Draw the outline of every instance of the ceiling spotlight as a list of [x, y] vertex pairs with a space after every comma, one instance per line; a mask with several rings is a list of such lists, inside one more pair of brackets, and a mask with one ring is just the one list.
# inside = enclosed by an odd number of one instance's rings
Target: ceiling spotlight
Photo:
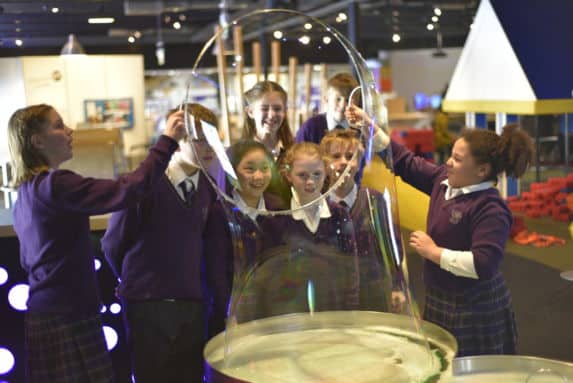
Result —
[[185, 21], [187, 18], [185, 14], [181, 14], [180, 16], [179, 14], [179, 20], [181, 21]]
[[310, 38], [308, 35], [304, 35], [302, 36], [298, 39], [300, 43], [305, 44], [303, 45], [307, 45], [309, 44], [311, 39]]
[[305, 29], [308, 30], [312, 29], [312, 24], [310, 23], [305, 23], [304, 26]]
[[436, 7], [435, 9], [434, 7], [434, 14], [438, 16], [441, 16], [442, 12], [441, 9]]
[[20, 39], [16, 39], [15, 41], [15, 45], [19, 47], [23, 45], [23, 41]]
[[329, 44], [330, 44], [332, 40], [330, 36], [324, 36], [322, 40], [324, 44], [328, 45]]
[[279, 40], [283, 37], [283, 33], [279, 30], [277, 30], [273, 32], [273, 36], [275, 39], [279, 39]]
[[57, 7], [52, 7], [51, 10], [52, 13], [57, 13], [59, 12], [59, 8]]
[[128, 42], [130, 43], [134, 43], [135, 41], [135, 37], [133, 36], [129, 36], [128, 38]]
[[438, 16], [434, 16], [436, 15], [432, 16], [432, 19], [431, 17], [432, 22], [438, 22], [439, 19]]
[[398, 43], [401, 39], [400, 35], [396, 33], [395, 32], [392, 36], [392, 40], [394, 43]]
[[157, 41], [156, 46], [156, 52], [155, 50], [158, 66], [163, 66], [165, 63], [165, 51], [164, 42], [162, 41]]
[[179, 30], [181, 27], [181, 23], [179, 21], [175, 21], [173, 24], [173, 28], [177, 30]]
[[135, 31], [133, 35], [134, 37], [138, 39], [141, 38], [142, 35], [140, 31]]
[[434, 25], [430, 23], [429, 24], [428, 23], [426, 27], [428, 31], [429, 29], [430, 31], [434, 29]]
[[338, 15], [338, 19], [339, 17], [342, 21], [346, 21], [347, 20], [347, 16], [344, 12], [340, 12]]

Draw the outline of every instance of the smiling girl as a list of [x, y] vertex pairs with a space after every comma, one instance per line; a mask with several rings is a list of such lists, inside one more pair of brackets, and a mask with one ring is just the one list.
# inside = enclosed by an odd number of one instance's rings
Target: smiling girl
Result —
[[[272, 81], [262, 81], [257, 83], [249, 90], [245, 94], [245, 100], [247, 104], [245, 111], [245, 119], [243, 129], [243, 139], [251, 139], [263, 144], [272, 155], [273, 161], [278, 162], [286, 150], [291, 147], [294, 141], [286, 116], [287, 106], [287, 94], [283, 88], [277, 83]], [[290, 191], [279, 174], [275, 172], [272, 177], [268, 192], [275, 195], [280, 199], [282, 207], [286, 209], [287, 205], [290, 200]]]
[[27, 378], [29, 382], [112, 382], [113, 373], [103, 334], [99, 311], [101, 306], [94, 266], [94, 250], [91, 242], [89, 216], [106, 213], [121, 209], [141, 198], [153, 188], [165, 170], [171, 156], [177, 148], [177, 143], [185, 134], [182, 112], [175, 114], [168, 120], [165, 131], [137, 170], [116, 180], [106, 180], [83, 177], [73, 172], [59, 169], [60, 165], [72, 157], [72, 130], [64, 124], [61, 117], [52, 106], [41, 104], [17, 110], [10, 119], [8, 128], [9, 146], [18, 196], [13, 212], [14, 228], [20, 241], [20, 262], [28, 275], [29, 289], [28, 309], [25, 321], [25, 336], [27, 356]]
[[416, 231], [411, 234], [410, 244], [424, 259], [424, 281], [427, 287], [424, 314], [424, 319], [442, 326], [453, 334], [458, 342], [458, 356], [486, 354], [516, 354], [517, 333], [510, 293], [500, 270], [512, 221], [512, 214], [495, 186], [501, 173], [505, 171], [508, 176], [520, 177], [533, 160], [533, 148], [531, 138], [514, 124], [506, 126], [500, 137], [493, 131], [481, 129], [468, 129], [454, 144], [451, 156], [444, 165], [438, 166], [418, 157], [399, 144], [392, 142], [391, 147], [395, 173], [405, 181], [430, 196], [430, 204], [427, 221], [427, 232]]
[[247, 104], [243, 132], [243, 139], [253, 139], [264, 144], [273, 155], [274, 160], [279, 158], [282, 152], [290, 147], [295, 142], [286, 117], [287, 105], [287, 93], [278, 83], [271, 81], [264, 81], [256, 83], [250, 90], [245, 93], [245, 99]]
[[[259, 142], [251, 140], [242, 140], [231, 146], [228, 151], [229, 159], [238, 178], [233, 188], [229, 191], [234, 202], [233, 206], [221, 200], [213, 206], [208, 218], [204, 236], [207, 284], [212, 306], [209, 317], [209, 334], [214, 335], [223, 330], [233, 283], [233, 276], [236, 265], [240, 271], [252, 265], [264, 246], [265, 240], [262, 229], [267, 218], [258, 214], [268, 209], [274, 210], [277, 204], [272, 195], [264, 194], [271, 181], [274, 165], [272, 156], [266, 146]], [[233, 247], [233, 241], [241, 245]]]

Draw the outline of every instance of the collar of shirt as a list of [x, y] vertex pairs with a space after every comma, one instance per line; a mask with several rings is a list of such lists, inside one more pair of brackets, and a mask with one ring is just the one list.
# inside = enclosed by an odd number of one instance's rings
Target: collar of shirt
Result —
[[487, 181], [480, 183], [459, 188], [452, 188], [449, 184], [447, 179], [440, 183], [448, 188], [445, 193], [445, 199], [448, 200], [452, 199], [460, 195], [473, 193], [479, 191], [488, 189], [494, 186], [494, 183], [491, 181]]
[[313, 214], [305, 209], [296, 210], [301, 207], [296, 191], [291, 187], [292, 194], [291, 203], [291, 210], [295, 210], [292, 214], [293, 219], [298, 220], [302, 220], [306, 227], [310, 231], [314, 234], [317, 230], [321, 219], [331, 217], [331, 213], [327, 203], [326, 199], [322, 199], [315, 214]]
[[179, 161], [178, 152], [174, 153], [166, 171], [166, 175], [177, 191], [182, 195], [182, 192], [179, 187], [180, 183], [186, 180], [192, 183], [197, 191], [199, 178], [200, 170], [199, 170], [189, 177], [184, 171], [180, 165]]
[[334, 192], [330, 195], [330, 199], [334, 202], [339, 203], [343, 201], [345, 202], [345, 203], [348, 207], [350, 210], [352, 208], [357, 198], [357, 194], [358, 190], [357, 184], [354, 184], [354, 185], [351, 191], [343, 198], [338, 197]]
[[328, 131], [331, 131], [336, 128], [336, 125], [341, 126], [345, 129], [349, 128], [349, 125], [346, 119], [342, 120], [344, 121], [337, 122], [332, 115], [332, 114], [327, 111], [326, 114], [326, 118]]
[[258, 211], [266, 211], [266, 207], [265, 202], [263, 197], [260, 198], [258, 204], [257, 209], [253, 209], [246, 204], [236, 189], [232, 189], [232, 195], [234, 202], [235, 200], [236, 205], [243, 214], [249, 217], [252, 221], [256, 222], [256, 218], [258, 217]]

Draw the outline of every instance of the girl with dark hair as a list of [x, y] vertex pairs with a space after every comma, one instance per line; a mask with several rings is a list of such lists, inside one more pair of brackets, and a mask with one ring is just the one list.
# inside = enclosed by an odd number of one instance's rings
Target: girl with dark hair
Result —
[[[224, 191], [231, 195], [234, 202], [233, 206], [225, 201], [220, 201], [214, 205], [209, 214], [204, 234], [207, 290], [209, 294], [210, 307], [208, 324], [210, 337], [224, 330], [233, 283], [235, 264], [242, 270], [252, 264], [262, 249], [264, 240], [262, 226], [266, 219], [257, 212], [275, 209], [277, 204], [272, 195], [264, 194], [270, 184], [274, 167], [273, 156], [264, 144], [253, 140], [241, 140], [230, 147], [227, 152], [232, 166], [237, 176], [237, 180], [228, 180]], [[233, 247], [234, 242], [241, 245]], [[227, 217], [231, 215], [231, 223]]]
[[20, 261], [28, 275], [29, 289], [28, 309], [25, 321], [25, 337], [27, 356], [27, 381], [33, 382], [113, 382], [113, 371], [106, 347], [100, 317], [100, 302], [94, 265], [94, 250], [90, 238], [89, 216], [116, 211], [141, 198], [153, 188], [165, 170], [171, 156], [178, 147], [177, 141], [185, 135], [182, 112], [174, 114], [168, 121], [165, 131], [138, 169], [116, 180], [86, 178], [70, 171], [57, 169], [62, 163], [72, 158], [72, 130], [67, 127], [53, 107], [43, 104], [17, 110], [10, 119], [8, 129], [9, 147], [18, 195], [13, 212], [15, 230], [20, 241]]
[[466, 130], [454, 144], [451, 156], [444, 165], [438, 166], [414, 155], [404, 147], [392, 141], [391, 146], [395, 172], [405, 181], [431, 197], [427, 221], [427, 232], [416, 231], [411, 234], [410, 244], [424, 259], [424, 280], [426, 288], [424, 319], [444, 327], [456, 337], [458, 344], [458, 356], [486, 354], [516, 354], [517, 331], [510, 292], [500, 270], [512, 222], [512, 214], [495, 186], [499, 175], [504, 171], [509, 176], [520, 177], [531, 163], [533, 156], [533, 145], [530, 137], [516, 125], [507, 125], [499, 137], [495, 132], [479, 129]]

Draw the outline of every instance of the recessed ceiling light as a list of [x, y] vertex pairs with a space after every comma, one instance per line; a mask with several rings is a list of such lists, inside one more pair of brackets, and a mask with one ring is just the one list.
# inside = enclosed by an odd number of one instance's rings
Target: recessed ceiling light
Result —
[[57, 13], [59, 12], [59, 8], [57, 7], [52, 7], [51, 10], [52, 13]]
[[88, 23], [91, 24], [110, 24], [115, 22], [115, 19], [112, 17], [100, 17], [96, 18], [88, 18]]
[[311, 38], [309, 36], [305, 35], [304, 35], [299, 38], [299, 42], [305, 45], [308, 45], [310, 42]]
[[20, 39], [16, 39], [15, 41], [15, 45], [17, 46], [21, 46], [23, 45], [23, 41]]

